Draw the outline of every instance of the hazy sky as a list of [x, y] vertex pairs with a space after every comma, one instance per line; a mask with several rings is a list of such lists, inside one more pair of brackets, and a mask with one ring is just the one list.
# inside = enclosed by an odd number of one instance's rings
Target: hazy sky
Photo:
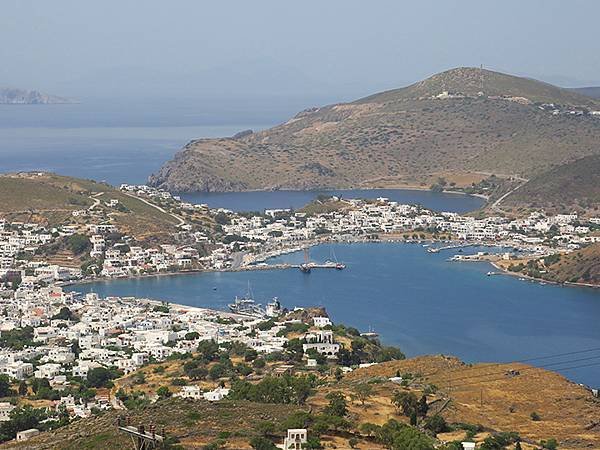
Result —
[[434, 1], [374, 0], [215, 0], [210, 2], [201, 0], [2, 0], [0, 7], [0, 85], [39, 89], [59, 95], [82, 96], [106, 96], [123, 95], [157, 97], [181, 96], [225, 98], [270, 96], [283, 98], [303, 96], [320, 99], [349, 99], [384, 89], [402, 86], [444, 69], [462, 65], [486, 67], [542, 79], [561, 85], [600, 85], [600, 42], [598, 24], [600, 0], [438, 0]]

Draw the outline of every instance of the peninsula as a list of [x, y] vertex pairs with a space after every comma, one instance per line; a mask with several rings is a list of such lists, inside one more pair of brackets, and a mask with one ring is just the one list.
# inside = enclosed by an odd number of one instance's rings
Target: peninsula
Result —
[[[597, 143], [600, 139], [600, 100], [534, 80], [476, 68], [457, 68], [436, 75], [407, 87], [380, 93], [352, 102], [313, 108], [301, 112], [283, 124], [260, 132], [244, 132], [230, 138], [193, 140], [189, 143], [149, 179], [150, 185], [172, 191], [228, 191], [293, 189], [383, 187], [432, 187], [441, 179], [451, 188], [470, 188], [495, 174], [494, 190], [499, 197], [531, 178], [544, 179], [544, 174], [563, 165], [600, 152]], [[577, 195], [568, 191], [563, 193], [571, 202]]]

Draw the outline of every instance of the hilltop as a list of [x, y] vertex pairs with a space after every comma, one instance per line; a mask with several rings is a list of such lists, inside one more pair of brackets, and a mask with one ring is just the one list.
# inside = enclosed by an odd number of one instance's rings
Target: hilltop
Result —
[[28, 90], [12, 88], [0, 88], [0, 104], [65, 104], [76, 103], [76, 101], [68, 98], [51, 95], [40, 92], [36, 90]]
[[516, 176], [531, 178], [556, 166], [593, 154], [600, 154], [600, 119], [586, 112], [600, 110], [600, 102], [576, 92], [538, 81], [475, 68], [458, 68], [441, 73], [407, 87], [380, 93], [349, 103], [336, 104], [302, 111], [287, 122], [270, 129], [254, 133], [244, 132], [230, 138], [193, 140], [149, 179], [151, 184], [173, 191], [230, 191], [284, 189], [381, 187], [412, 187], [429, 188], [441, 177], [454, 187], [468, 187], [493, 173], [503, 180]]

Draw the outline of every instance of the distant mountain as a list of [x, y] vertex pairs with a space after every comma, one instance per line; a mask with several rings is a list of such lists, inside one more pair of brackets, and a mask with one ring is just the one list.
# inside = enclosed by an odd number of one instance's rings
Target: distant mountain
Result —
[[582, 87], [578, 88], [571, 88], [571, 90], [583, 95], [594, 98], [599, 99], [600, 99], [600, 87]]
[[578, 206], [587, 210], [600, 206], [600, 154], [585, 157], [566, 164], [555, 167], [534, 177], [513, 193], [504, 201], [504, 205], [526, 205], [533, 208], [552, 208], [557, 210], [568, 211]]
[[74, 100], [62, 97], [45, 94], [35, 90], [27, 90], [11, 88], [0, 88], [0, 104], [60, 104], [77, 103]]
[[551, 168], [593, 154], [600, 154], [600, 117], [586, 114], [591, 110], [600, 110], [600, 102], [576, 92], [533, 80], [475, 68], [458, 68], [441, 73], [407, 87], [380, 93], [349, 103], [336, 104], [302, 111], [284, 124], [256, 133], [246, 133], [231, 138], [194, 140], [148, 180], [153, 185], [176, 191], [238, 191], [242, 190], [420, 186], [427, 187], [440, 177], [460, 185], [469, 185], [484, 174], [515, 175], [530, 178]]

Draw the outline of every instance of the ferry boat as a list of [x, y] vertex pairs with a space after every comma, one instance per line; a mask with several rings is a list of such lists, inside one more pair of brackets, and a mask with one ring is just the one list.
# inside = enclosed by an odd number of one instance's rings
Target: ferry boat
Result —
[[245, 296], [241, 297], [236, 296], [233, 303], [228, 305], [229, 309], [234, 313], [238, 314], [251, 316], [256, 317], [263, 317], [266, 315], [266, 311], [262, 307], [261, 305], [256, 303], [252, 297], [249, 283], [248, 285], [248, 290]]

